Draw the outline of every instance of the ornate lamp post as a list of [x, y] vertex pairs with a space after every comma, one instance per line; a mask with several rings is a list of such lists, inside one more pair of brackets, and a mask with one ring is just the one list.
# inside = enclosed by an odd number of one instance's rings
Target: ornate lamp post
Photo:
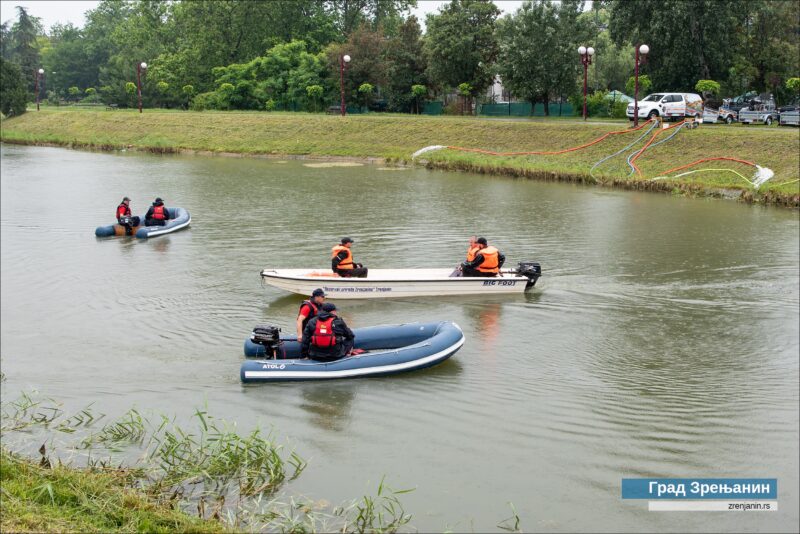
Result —
[[37, 111], [41, 110], [40, 109], [40, 90], [39, 85], [41, 80], [44, 73], [44, 70], [41, 68], [37, 70], [35, 80], [36, 107]]
[[592, 58], [595, 52], [594, 47], [588, 47], [580, 46], [578, 50], [581, 57], [581, 61], [583, 65], [584, 72], [583, 99], [583, 116], [584, 120], [587, 120], [587, 92], [588, 70], [588, 66], [592, 64]]
[[138, 102], [138, 109], [141, 114], [142, 112], [142, 99], [141, 78], [142, 72], [146, 70], [147, 66], [146, 62], [137, 63], [137, 80]]
[[639, 120], [638, 111], [638, 91], [639, 85], [638, 81], [639, 73], [639, 66], [646, 61], [646, 56], [649, 52], [649, 46], [645, 44], [636, 47], [635, 54], [635, 87], [633, 121], [634, 127], [638, 127], [638, 118]]
[[345, 99], [344, 84], [344, 73], [346, 66], [350, 61], [351, 59], [349, 55], [341, 55], [340, 58], [340, 78], [341, 114], [344, 117], [346, 113]]

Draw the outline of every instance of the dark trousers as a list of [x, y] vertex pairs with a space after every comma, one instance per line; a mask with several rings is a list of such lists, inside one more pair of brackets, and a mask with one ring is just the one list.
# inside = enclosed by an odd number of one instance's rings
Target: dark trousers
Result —
[[147, 226], [163, 226], [167, 223], [166, 222], [165, 220], [155, 219], [146, 219], [145, 224]]
[[320, 351], [319, 349], [315, 349], [315, 347], [311, 347], [309, 357], [314, 360], [319, 361], [335, 361], [348, 355], [353, 348], [354, 344], [354, 339], [347, 340], [341, 340], [340, 344], [336, 345], [336, 350], [329, 353]]
[[365, 267], [356, 267], [352, 269], [337, 269], [336, 272], [342, 277], [352, 277], [363, 278], [367, 277], [368, 273], [368, 269]]
[[487, 273], [481, 272], [474, 268], [466, 267], [462, 270], [462, 276], [467, 277], [494, 277], [498, 274], [494, 273]]

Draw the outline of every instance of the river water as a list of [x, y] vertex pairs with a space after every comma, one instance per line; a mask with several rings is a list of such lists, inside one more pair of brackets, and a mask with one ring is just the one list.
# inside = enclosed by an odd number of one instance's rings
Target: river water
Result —
[[[375, 165], [345, 168], [313, 168], [296, 161], [87, 152], [2, 145], [2, 361], [4, 401], [33, 388], [75, 410], [90, 404], [113, 419], [132, 407], [188, 421], [197, 407], [237, 424], [242, 433], [256, 426], [270, 430], [310, 464], [286, 491], [335, 502], [375, 493], [382, 476], [395, 489], [416, 488], [400, 499], [422, 531], [493, 531], [514, 507], [527, 531], [798, 531], [798, 392], [800, 228], [797, 211], [749, 206], [727, 201], [693, 199], [417, 169], [385, 170]], [[469, 234], [485, 235], [507, 255], [509, 265], [521, 260], [539, 260], [545, 273], [534, 291], [516, 296], [429, 298], [338, 302], [341, 313], [352, 327], [411, 321], [453, 320], [463, 328], [467, 341], [459, 353], [438, 368], [393, 377], [329, 382], [241, 386], [242, 343], [254, 324], [272, 321], [291, 333], [301, 298], [261, 285], [258, 271], [265, 267], [327, 266], [330, 248], [344, 235], [355, 238], [354, 259], [372, 267], [451, 266], [462, 260]], [[650, 513], [645, 502], [620, 500], [620, 482], [623, 477], [779, 478], [778, 513]], [[192, 212], [191, 229], [150, 240], [94, 238], [94, 226], [110, 223], [121, 196], [131, 196], [134, 213], [143, 213], [155, 195]]]

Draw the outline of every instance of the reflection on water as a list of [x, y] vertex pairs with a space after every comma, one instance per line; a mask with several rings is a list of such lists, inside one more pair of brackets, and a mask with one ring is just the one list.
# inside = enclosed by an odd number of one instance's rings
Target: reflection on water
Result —
[[[682, 531], [736, 530], [797, 531], [798, 521], [798, 405], [800, 314], [800, 234], [797, 212], [706, 201], [412, 169], [402, 173], [375, 172], [375, 167], [317, 168], [265, 160], [90, 153], [3, 145], [0, 163], [2, 318], [0, 337], [5, 397], [34, 388], [76, 410], [92, 402], [113, 418], [134, 406], [187, 419], [200, 405], [244, 431], [259, 425], [285, 441], [311, 464], [288, 489], [334, 502], [373, 492], [384, 475], [391, 487], [416, 487], [402, 499], [421, 531], [438, 531], [456, 523], [478, 531], [495, 530], [513, 502], [525, 530]], [[499, 245], [511, 265], [523, 260], [540, 261], [545, 272], [533, 292], [518, 295], [337, 302], [351, 328], [402, 322], [452, 320], [463, 328], [467, 343], [454, 357], [436, 368], [390, 377], [342, 381], [241, 386], [238, 375], [244, 340], [256, 323], [274, 323], [291, 335], [302, 297], [262, 286], [259, 273], [264, 267], [327, 267], [331, 246], [346, 234], [357, 239], [357, 260], [374, 267], [450, 266], [462, 260], [466, 238], [473, 230]], [[619, 502], [621, 477], [779, 477], [780, 513], [735, 515], [649, 514], [640, 504]], [[192, 212], [191, 228], [155, 239], [95, 239], [94, 227], [109, 223], [122, 193], [141, 205], [157, 193]], [[320, 218], [333, 198], [340, 216]], [[475, 199], [499, 209], [476, 211]]]

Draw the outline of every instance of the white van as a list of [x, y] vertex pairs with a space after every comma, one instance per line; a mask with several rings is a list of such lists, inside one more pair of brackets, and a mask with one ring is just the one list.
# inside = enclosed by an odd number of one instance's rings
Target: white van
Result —
[[[703, 112], [703, 103], [702, 99], [698, 94], [690, 93], [655, 93], [638, 102], [638, 115], [640, 119], [645, 118], [649, 119], [657, 117], [671, 118], [701, 117]], [[634, 103], [630, 103], [627, 108], [627, 115], [629, 120], [633, 120], [634, 107]]]

